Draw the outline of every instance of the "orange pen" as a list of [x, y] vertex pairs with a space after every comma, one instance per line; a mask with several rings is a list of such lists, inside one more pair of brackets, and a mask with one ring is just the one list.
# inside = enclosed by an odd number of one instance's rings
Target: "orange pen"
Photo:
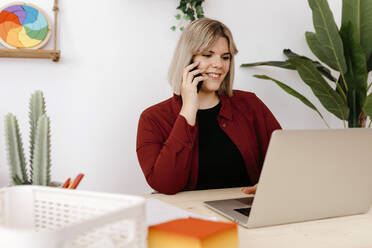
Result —
[[76, 189], [79, 184], [84, 176], [84, 174], [80, 173], [79, 173], [71, 184], [68, 188], [71, 189]]
[[75, 179], [70, 181], [69, 185], [65, 188], [70, 189], [71, 189], [72, 186], [76, 178]]
[[64, 184], [63, 184], [62, 188], [68, 188], [69, 184], [70, 184], [71, 178], [68, 178]]

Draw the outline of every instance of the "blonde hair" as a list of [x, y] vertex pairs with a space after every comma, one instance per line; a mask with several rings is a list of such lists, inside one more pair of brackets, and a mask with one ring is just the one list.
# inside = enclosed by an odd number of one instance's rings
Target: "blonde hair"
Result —
[[235, 66], [234, 65], [234, 55], [236, 55], [238, 51], [236, 47], [230, 30], [222, 23], [216, 20], [207, 18], [203, 18], [191, 22], [182, 33], [175, 50], [168, 72], [168, 80], [173, 89], [173, 92], [178, 95], [180, 94], [180, 89], [183, 78], [183, 74], [185, 67], [191, 63], [193, 56], [211, 48], [220, 37], [225, 37], [228, 41], [229, 47], [229, 51], [231, 54], [230, 66], [229, 71], [221, 85], [219, 92], [228, 96], [232, 96], [233, 92], [232, 88], [233, 84]]

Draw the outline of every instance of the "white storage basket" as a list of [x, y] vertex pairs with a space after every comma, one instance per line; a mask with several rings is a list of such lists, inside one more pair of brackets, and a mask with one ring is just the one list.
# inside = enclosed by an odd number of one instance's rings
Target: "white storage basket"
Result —
[[147, 228], [145, 218], [145, 201], [142, 197], [101, 193], [37, 186], [17, 186], [0, 189], [0, 248], [7, 248], [123, 248], [145, 248], [147, 243]]

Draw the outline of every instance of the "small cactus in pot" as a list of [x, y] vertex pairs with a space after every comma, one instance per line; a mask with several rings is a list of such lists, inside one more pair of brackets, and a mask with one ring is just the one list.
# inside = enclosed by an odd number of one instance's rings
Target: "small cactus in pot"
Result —
[[16, 185], [30, 184], [37, 185], [42, 185], [46, 186], [50, 185], [50, 169], [51, 165], [50, 148], [50, 122], [49, 118], [46, 114], [45, 100], [41, 91], [37, 91], [32, 94], [30, 101], [30, 111], [29, 115], [30, 121], [30, 153], [29, 168], [27, 169], [27, 163], [25, 158], [22, 140], [17, 119], [14, 115], [10, 113], [5, 116], [5, 129], [7, 150], [11, 184]]

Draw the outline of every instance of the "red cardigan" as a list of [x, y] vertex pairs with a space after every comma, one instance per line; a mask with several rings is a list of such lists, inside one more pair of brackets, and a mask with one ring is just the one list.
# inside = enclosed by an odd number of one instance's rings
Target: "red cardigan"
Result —
[[[136, 151], [140, 165], [148, 183], [153, 189], [166, 194], [173, 194], [183, 190], [194, 190], [197, 184], [198, 174], [198, 125], [190, 126], [184, 117], [179, 114], [182, 104], [180, 96], [176, 95], [147, 109], [141, 114], [138, 127]], [[262, 166], [272, 132], [277, 129], [281, 129], [280, 125], [265, 104], [253, 93], [235, 90], [232, 97], [220, 95], [221, 108], [217, 118], [220, 126], [230, 138], [241, 152], [251, 183], [256, 184], [259, 178]]]

